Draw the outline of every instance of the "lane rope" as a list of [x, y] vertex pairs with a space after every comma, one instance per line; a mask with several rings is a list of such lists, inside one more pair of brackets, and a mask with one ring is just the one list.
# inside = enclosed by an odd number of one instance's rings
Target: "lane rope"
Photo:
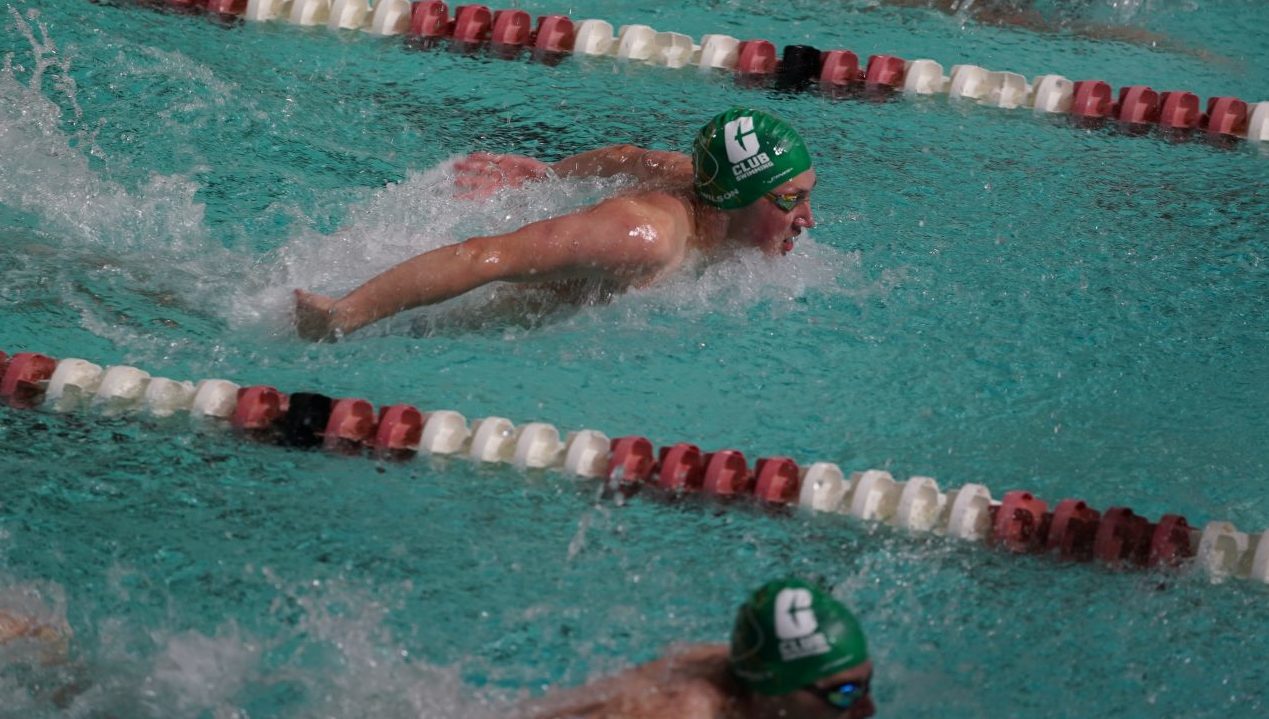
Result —
[[1169, 142], [1202, 137], [1218, 146], [1232, 146], [1232, 140], [1269, 141], [1269, 100], [1250, 103], [1233, 96], [1210, 96], [1204, 106], [1199, 95], [1187, 90], [1158, 91], [1142, 84], [1118, 88], [1096, 79], [1073, 81], [1058, 74], [1041, 74], [1028, 81], [1022, 74], [965, 64], [954, 65], [945, 73], [943, 65], [932, 59], [908, 60], [894, 55], [874, 54], [862, 65], [857, 54], [845, 49], [822, 50], [808, 45], [787, 45], [779, 52], [768, 39], [740, 39], [722, 34], [707, 34], [698, 39], [636, 23], [618, 27], [598, 18], [575, 22], [563, 14], [539, 15], [536, 30], [527, 11], [516, 9], [492, 10], [484, 5], [457, 5], [452, 13], [444, 1], [379, 0], [372, 7], [368, 0], [157, 0], [162, 5], [188, 12], [202, 12], [215, 18], [261, 22], [279, 20], [302, 26], [323, 26], [331, 30], [358, 30], [381, 36], [405, 35], [413, 45], [426, 48], [444, 45], [466, 52], [486, 51], [497, 58], [516, 59], [526, 50], [534, 60], [555, 64], [570, 54], [609, 57], [670, 67], [731, 71], [740, 86], [748, 88], [774, 87], [798, 91], [816, 91], [837, 98], [865, 95], [945, 95], [950, 99], [1006, 109], [1032, 109], [1036, 115], [1067, 115], [1078, 127], [1107, 127], [1135, 135], [1152, 132]]
[[1215, 581], [1233, 577], [1269, 584], [1269, 531], [1247, 534], [1228, 522], [1212, 521], [1199, 530], [1179, 514], [1166, 514], [1154, 522], [1121, 505], [1100, 511], [1077, 499], [1065, 499], [1052, 506], [1028, 491], [1010, 490], [997, 501], [983, 484], [968, 484], [943, 492], [932, 477], [914, 476], [901, 482], [882, 469], [845, 474], [835, 463], [815, 462], [803, 467], [788, 456], [761, 457], [751, 466], [742, 452], [730, 448], [707, 453], [694, 444], [681, 442], [657, 448], [642, 435], [613, 438], [589, 428], [562, 435], [550, 424], [533, 422], [517, 426], [502, 416], [472, 420], [453, 410], [422, 411], [408, 403], [376, 407], [362, 398], [335, 398], [315, 392], [284, 393], [271, 386], [242, 386], [224, 379], [181, 381], [155, 376], [125, 364], [104, 368], [86, 360], [24, 352], [9, 356], [0, 350], [0, 401], [16, 408], [62, 413], [89, 410], [109, 416], [186, 414], [197, 424], [225, 424], [248, 439], [288, 446], [406, 461], [419, 454], [456, 455], [478, 462], [510, 464], [522, 471], [547, 470], [604, 481], [607, 489], [628, 495], [642, 491], [669, 497], [701, 496], [727, 505], [741, 500], [771, 508], [794, 507], [986, 544], [1006, 552], [1049, 555], [1070, 562], [1096, 562], [1116, 569], [1199, 567]]

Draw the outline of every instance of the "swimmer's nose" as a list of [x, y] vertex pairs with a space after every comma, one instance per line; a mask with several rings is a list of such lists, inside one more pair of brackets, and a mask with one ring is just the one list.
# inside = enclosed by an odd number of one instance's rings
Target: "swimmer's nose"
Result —
[[809, 200], [801, 206], [799, 215], [794, 220], [795, 227], [799, 229], [807, 229], [812, 228], [816, 225], [811, 208]]

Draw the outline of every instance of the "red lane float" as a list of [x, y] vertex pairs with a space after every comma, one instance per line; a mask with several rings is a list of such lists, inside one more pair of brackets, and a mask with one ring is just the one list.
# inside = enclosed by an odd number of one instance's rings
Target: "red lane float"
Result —
[[647, 481], [654, 468], [653, 449], [651, 442], [646, 438], [638, 436], [627, 436], [612, 440], [610, 456], [606, 475], [609, 480], [616, 479], [623, 485], [633, 485]]
[[768, 504], [783, 505], [797, 502], [800, 490], [800, 471], [796, 461], [787, 457], [759, 458], [755, 467], [756, 483], [754, 492], [758, 499]]
[[244, 15], [247, 9], [248, 0], [207, 0], [206, 8], [207, 12], [223, 15]]
[[287, 408], [287, 396], [270, 386], [251, 386], [239, 388], [237, 403], [233, 414], [230, 419], [230, 423], [234, 428], [245, 431], [255, 431], [269, 429], [275, 420], [284, 414]]
[[1100, 513], [1087, 505], [1083, 500], [1067, 499], [1059, 503], [1052, 514], [1046, 539], [1045, 549], [1050, 552], [1056, 552], [1061, 560], [1088, 561], [1092, 559], [1094, 543], [1100, 520]]
[[491, 44], [496, 46], [521, 47], [528, 44], [532, 30], [532, 22], [528, 12], [521, 10], [498, 10], [494, 12], [490, 40]]
[[1144, 86], [1127, 86], [1120, 89], [1118, 102], [1115, 111], [1115, 116], [1118, 121], [1128, 124], [1150, 124], [1157, 123], [1159, 119], [1159, 94], [1151, 88]]
[[703, 489], [706, 493], [720, 497], [730, 497], [752, 493], [752, 477], [743, 453], [735, 450], [721, 450], [705, 456], [705, 468]]
[[1196, 548], [1192, 546], [1190, 526], [1184, 516], [1167, 514], [1160, 519], [1151, 538], [1148, 560], [1149, 565], [1175, 566], [1196, 555]]
[[1072, 104], [1070, 114], [1077, 117], [1091, 119], [1098, 119], [1110, 116], [1114, 110], [1111, 87], [1103, 81], [1093, 81], [1078, 81], [1074, 83]]
[[414, 3], [412, 7], [411, 22], [409, 34], [425, 38], [439, 38], [450, 34], [450, 21], [448, 13], [448, 6], [441, 0], [429, 0]]
[[1163, 92], [1160, 98], [1160, 109], [1159, 124], [1166, 129], [1185, 130], [1193, 129], [1198, 127], [1202, 117], [1199, 107], [1199, 99], [1195, 94], [1183, 91]]
[[1094, 557], [1111, 566], [1119, 566], [1126, 563], [1144, 567], [1147, 561], [1153, 529], [1147, 519], [1133, 513], [1131, 509], [1124, 507], [1112, 507], [1106, 511], [1101, 520], [1094, 541]]
[[455, 8], [455, 16], [453, 24], [450, 29], [449, 35], [458, 42], [474, 45], [486, 42], [489, 38], [492, 27], [492, 14], [488, 7], [481, 5], [462, 5]]
[[875, 88], [898, 88], [904, 84], [906, 61], [898, 57], [886, 55], [873, 55], [869, 57], [864, 80], [867, 86]]
[[399, 404], [381, 408], [376, 432], [373, 441], [373, 446], [380, 451], [396, 454], [415, 454], [421, 441], [424, 423], [424, 417], [417, 408], [406, 404]]
[[848, 50], [833, 50], [822, 54], [819, 80], [822, 85], [834, 87], [842, 87], [862, 82], [864, 78], [859, 65], [859, 58], [855, 53]]
[[1000, 546], [1012, 552], [1025, 552], [1037, 547], [1042, 540], [1041, 531], [1047, 507], [1047, 503], [1025, 491], [1011, 491], [1005, 495], [1000, 506], [996, 511], [989, 543]]
[[56, 368], [56, 360], [48, 356], [36, 353], [23, 352], [9, 358], [0, 386], [0, 398], [15, 408], [31, 408], [36, 406], [42, 401], [45, 385]]
[[741, 41], [738, 50], [738, 57], [735, 74], [745, 76], [763, 76], [772, 74], [776, 68], [776, 49], [770, 41], [760, 39]]
[[704, 474], [704, 455], [696, 445], [688, 443], [679, 443], [668, 447], [662, 447], [658, 454], [658, 470], [656, 482], [661, 489], [672, 492], [699, 491], [703, 488]]
[[1208, 99], [1205, 127], [1208, 133], [1241, 137], [1245, 137], [1248, 129], [1248, 104], [1241, 99], [1233, 97], [1213, 97]]
[[565, 53], [572, 52], [575, 39], [575, 26], [567, 16], [559, 15], [547, 15], [538, 18], [538, 27], [532, 39], [533, 48], [538, 52], [551, 53]]
[[357, 398], [341, 398], [332, 405], [322, 438], [323, 446], [328, 449], [339, 450], [354, 450], [364, 445], [373, 445], [376, 436], [377, 426], [374, 407], [369, 401]]

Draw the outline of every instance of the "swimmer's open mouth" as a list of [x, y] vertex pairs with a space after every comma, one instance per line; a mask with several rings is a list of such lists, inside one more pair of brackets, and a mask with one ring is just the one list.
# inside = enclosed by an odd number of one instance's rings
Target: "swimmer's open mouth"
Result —
[[790, 237], [782, 241], [781, 247], [781, 253], [786, 255], [793, 250], [795, 242], [794, 237]]

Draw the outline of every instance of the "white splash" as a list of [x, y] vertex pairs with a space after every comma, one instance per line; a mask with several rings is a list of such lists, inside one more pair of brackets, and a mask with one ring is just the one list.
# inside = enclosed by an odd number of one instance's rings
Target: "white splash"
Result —
[[133, 191], [103, 177], [89, 165], [89, 156], [104, 157], [95, 140], [100, 127], [87, 124], [76, 96], [77, 87], [70, 73], [70, 59], [62, 55], [35, 9], [28, 10], [25, 17], [10, 5], [9, 13], [12, 24], [30, 45], [29, 61], [7, 53], [0, 68], [0, 144], [5, 156], [5, 170], [0, 175], [0, 204], [38, 217], [41, 230], [46, 236], [62, 238], [69, 245], [116, 249], [160, 246], [177, 249], [203, 244], [203, 205], [193, 200], [198, 185], [182, 177], [153, 174], [144, 185]]

